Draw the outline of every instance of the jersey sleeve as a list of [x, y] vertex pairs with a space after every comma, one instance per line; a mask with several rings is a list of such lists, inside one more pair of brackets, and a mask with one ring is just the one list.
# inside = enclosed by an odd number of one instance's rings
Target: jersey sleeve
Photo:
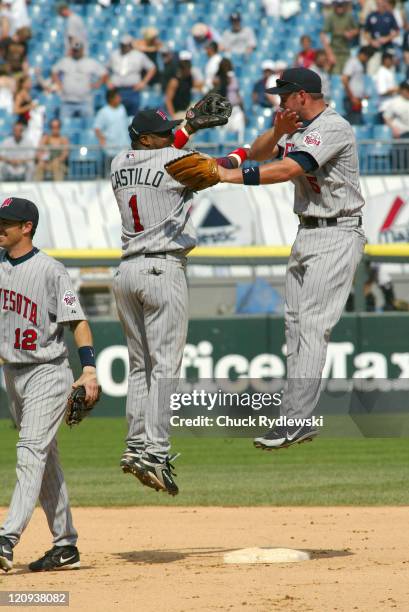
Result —
[[58, 266], [54, 271], [54, 276], [52, 284], [52, 292], [50, 296], [49, 307], [50, 312], [56, 317], [56, 323], [63, 323], [73, 321], [85, 320], [86, 318], [81, 306], [79, 300], [68, 273], [63, 266]]
[[321, 167], [339, 154], [353, 137], [348, 129], [347, 131], [344, 126], [340, 124], [327, 122], [327, 125], [322, 122], [318, 125], [307, 128], [300, 143], [298, 143], [292, 151], [293, 153], [300, 152], [308, 153], [316, 162], [318, 167]]

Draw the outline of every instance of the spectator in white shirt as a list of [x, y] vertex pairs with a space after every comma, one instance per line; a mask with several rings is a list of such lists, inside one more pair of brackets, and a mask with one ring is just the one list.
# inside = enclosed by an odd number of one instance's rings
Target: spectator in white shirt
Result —
[[206, 52], [209, 59], [206, 64], [204, 69], [205, 83], [204, 88], [206, 92], [210, 91], [213, 87], [213, 80], [219, 68], [222, 57], [218, 52], [218, 44], [214, 41], [210, 41], [206, 46]]
[[32, 179], [34, 167], [34, 150], [33, 143], [27, 135], [24, 124], [18, 121], [13, 126], [13, 134], [2, 142], [0, 146], [1, 175], [3, 180], [16, 181], [26, 181]]
[[28, 13], [26, 0], [13, 0], [10, 7], [13, 28], [16, 31], [22, 28], [31, 28], [31, 21]]
[[[133, 38], [129, 35], [124, 35], [120, 41], [120, 48], [112, 53], [108, 66], [111, 75], [108, 87], [118, 89], [124, 106], [125, 106], [128, 116], [133, 116], [138, 113], [139, 107], [140, 93], [148, 84], [154, 76], [156, 72], [155, 64], [143, 53], [137, 50], [133, 49]], [[145, 76], [141, 77], [144, 70]]]
[[75, 42], [72, 48], [70, 57], [64, 57], [55, 64], [52, 69], [52, 75], [53, 81], [57, 86], [60, 93], [62, 103], [60, 114], [60, 119], [63, 120], [78, 115], [85, 118], [89, 118], [93, 116], [93, 100], [92, 91], [99, 88], [107, 80], [107, 74], [104, 66], [92, 58], [84, 56], [83, 48], [81, 42]]
[[365, 97], [365, 68], [373, 53], [373, 49], [368, 46], [364, 46], [359, 49], [358, 55], [349, 59], [344, 67], [342, 75], [342, 81], [345, 91], [344, 105], [346, 114], [346, 119], [353, 125], [358, 125], [362, 124], [362, 101]]
[[58, 14], [66, 20], [66, 25], [64, 33], [65, 53], [69, 54], [74, 41], [78, 41], [82, 43], [85, 55], [88, 55], [88, 37], [86, 27], [82, 18], [71, 10], [68, 3], [62, 2], [57, 5]]
[[242, 27], [240, 13], [235, 12], [230, 15], [231, 29], [224, 31], [219, 46], [220, 50], [233, 54], [240, 55], [250, 54], [256, 48], [256, 39], [252, 28], [248, 27]]
[[384, 108], [383, 117], [385, 124], [389, 126], [392, 132], [394, 138], [409, 138], [409, 81], [405, 81], [400, 84], [399, 93], [386, 103]]
[[[389, 51], [382, 54], [382, 63], [374, 76], [374, 79], [377, 92], [379, 96], [379, 104], [378, 108], [381, 115], [385, 109], [386, 105], [399, 90], [396, 79], [395, 66], [395, 55]], [[382, 116], [380, 118], [382, 121]]]

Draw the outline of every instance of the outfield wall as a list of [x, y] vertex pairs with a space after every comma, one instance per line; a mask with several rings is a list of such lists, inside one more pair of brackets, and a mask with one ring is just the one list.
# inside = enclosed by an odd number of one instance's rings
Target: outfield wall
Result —
[[[252, 187], [222, 184], [196, 194], [192, 206], [192, 220], [197, 230], [199, 246], [285, 245], [292, 244], [297, 230], [298, 218], [292, 213], [294, 188], [290, 183]], [[109, 180], [94, 181], [3, 183], [0, 187], [0, 198], [4, 199], [16, 193], [37, 203], [40, 210], [40, 221], [36, 235], [36, 245], [40, 248], [69, 249], [86, 249], [117, 248], [121, 247], [120, 232], [120, 217]], [[371, 244], [409, 242], [409, 175], [361, 177], [361, 186], [366, 202], [363, 212], [365, 232]]]
[[[285, 351], [284, 322], [282, 317], [268, 316], [242, 317], [236, 316], [231, 318], [197, 319], [190, 321], [188, 340], [183, 360], [182, 377], [209, 379], [247, 377], [251, 378], [280, 377], [285, 376]], [[344, 316], [334, 330], [329, 346], [324, 376], [331, 378], [409, 378], [409, 315], [401, 313], [385, 313], [380, 315], [372, 314], [349, 314]], [[103, 388], [103, 396], [97, 413], [101, 416], [124, 415], [127, 386], [128, 360], [124, 337], [119, 322], [112, 320], [99, 320], [92, 322], [96, 350], [98, 374]], [[0, 391], [0, 416], [7, 416], [7, 399], [3, 387]], [[70, 341], [73, 368], [78, 372], [79, 366], [75, 351]], [[72, 341], [71, 334], [66, 335]]]

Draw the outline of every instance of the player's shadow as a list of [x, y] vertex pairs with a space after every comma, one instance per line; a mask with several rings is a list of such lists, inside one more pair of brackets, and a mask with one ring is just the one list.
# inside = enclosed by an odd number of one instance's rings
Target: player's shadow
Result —
[[218, 555], [230, 552], [235, 549], [227, 548], [218, 548], [199, 548], [189, 549], [167, 550], [147, 550], [122, 552], [114, 553], [114, 556], [132, 563], [148, 563], [152, 564], [171, 563], [191, 557], [205, 557], [214, 558]]
[[347, 549], [342, 550], [320, 549], [301, 549], [305, 552], [309, 553], [312, 560], [325, 559], [333, 558], [338, 557], [347, 557], [352, 556], [356, 553]]
[[[237, 550], [237, 548], [214, 548], [202, 548], [169, 550], [147, 550], [122, 552], [114, 553], [114, 556], [131, 563], [166, 564], [175, 562], [190, 558], [202, 558], [207, 557], [221, 562], [221, 555]], [[298, 549], [309, 553], [312, 560], [326, 559], [340, 557], [346, 557], [354, 555], [353, 551], [345, 550], [319, 549]]]

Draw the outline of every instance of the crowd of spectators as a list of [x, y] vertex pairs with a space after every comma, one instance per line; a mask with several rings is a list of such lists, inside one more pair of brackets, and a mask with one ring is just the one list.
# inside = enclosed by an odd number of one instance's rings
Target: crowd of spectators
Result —
[[[75, 3], [61, 2], [56, 7], [56, 12], [63, 20], [64, 51], [51, 68], [50, 75], [43, 75], [41, 67], [29, 66], [28, 54], [32, 33], [26, 0], [0, 0], [0, 114], [15, 117], [11, 135], [1, 143], [0, 168], [2, 178], [6, 180], [45, 179], [61, 180], [68, 175], [70, 140], [66, 127], [73, 120], [84, 120], [84, 125], [92, 131], [103, 152], [107, 168], [116, 150], [128, 143], [127, 126], [130, 118], [141, 108], [141, 92], [153, 92], [172, 118], [183, 118], [190, 105], [203, 93], [217, 91], [229, 98], [234, 109], [231, 118], [224, 130], [234, 132], [239, 143], [243, 141], [251, 113], [270, 108], [271, 122], [280, 104], [279, 97], [266, 94], [265, 89], [273, 86], [283, 70], [292, 64], [314, 69], [321, 76], [325, 101], [336, 106], [353, 125], [362, 125], [369, 97], [375, 94], [377, 103], [372, 121], [388, 125], [394, 138], [407, 138], [409, 133], [409, 19], [401, 4], [392, 0], [362, 0], [354, 3], [343, 0], [322, 0], [323, 25], [318, 37], [303, 31], [294, 58], [274, 60], [266, 56], [260, 63], [260, 73], [255, 76], [249, 102], [243, 95], [241, 80], [259, 44], [252, 26], [243, 25], [242, 15], [236, 9], [230, 15], [228, 28], [220, 31], [204, 22], [191, 23], [187, 27], [183, 47], [175, 50], [172, 40], [162, 40], [159, 29], [151, 25], [141, 28], [139, 38], [126, 33], [121, 36], [104, 63], [92, 54], [86, 25]], [[299, 0], [263, 0], [265, 14], [278, 24], [302, 10]], [[39, 94], [57, 96], [59, 101], [51, 117], [37, 100]], [[100, 0], [101, 6], [109, 7], [109, 0]], [[150, 4], [161, 5], [161, 0], [150, 0]], [[368, 78], [372, 79], [373, 89], [367, 87]], [[338, 102], [342, 91], [342, 105]]]

